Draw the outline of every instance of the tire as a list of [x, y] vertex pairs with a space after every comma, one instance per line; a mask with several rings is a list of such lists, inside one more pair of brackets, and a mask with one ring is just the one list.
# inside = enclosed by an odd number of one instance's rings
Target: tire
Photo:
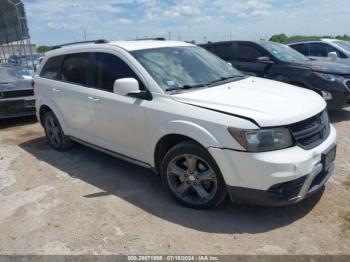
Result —
[[163, 184], [172, 197], [180, 203], [188, 207], [199, 209], [208, 209], [218, 206], [225, 198], [227, 194], [225, 182], [217, 165], [205, 148], [191, 141], [186, 141], [180, 143], [169, 150], [164, 157], [161, 164], [161, 176]]
[[62, 151], [66, 150], [70, 148], [74, 145], [70, 138], [69, 137], [65, 135], [57, 118], [53, 112], [49, 111], [44, 114], [43, 119], [43, 124], [47, 140], [50, 146], [54, 149], [60, 151]]

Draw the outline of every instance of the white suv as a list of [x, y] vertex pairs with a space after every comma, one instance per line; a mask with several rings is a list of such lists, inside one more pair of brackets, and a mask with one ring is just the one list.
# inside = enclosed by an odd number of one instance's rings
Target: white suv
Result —
[[68, 149], [75, 141], [154, 170], [161, 175], [162, 181], [173, 197], [185, 205], [196, 208], [208, 208], [218, 205], [228, 193], [232, 201], [265, 205], [284, 205], [298, 202], [320, 189], [331, 175], [334, 169], [336, 131], [329, 122], [325, 101], [314, 92], [275, 81], [246, 76], [216, 56], [197, 46], [182, 42], [143, 40], [145, 41], [98, 42], [63, 46], [47, 53], [38, 71], [35, 88], [37, 115], [45, 130], [48, 142], [54, 149], [61, 150]]

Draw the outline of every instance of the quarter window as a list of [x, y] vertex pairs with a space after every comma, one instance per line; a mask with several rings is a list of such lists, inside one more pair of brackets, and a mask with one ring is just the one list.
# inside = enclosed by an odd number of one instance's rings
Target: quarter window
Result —
[[239, 61], [246, 62], [256, 62], [257, 58], [262, 57], [263, 55], [258, 49], [250, 45], [240, 44], [239, 45], [237, 56], [237, 60]]
[[70, 54], [65, 57], [62, 70], [61, 79], [64, 81], [82, 85], [87, 85], [87, 71], [89, 63], [89, 53], [77, 53], [75, 54]]
[[95, 57], [94, 78], [93, 85], [95, 88], [110, 92], [113, 92], [113, 88], [115, 80], [123, 78], [132, 78], [139, 79], [136, 75], [128, 65], [122, 60], [116, 56], [111, 54], [105, 53], [95, 53]]
[[60, 69], [64, 56], [55, 56], [57, 57], [52, 57], [48, 59], [48, 60], [45, 64], [42, 70], [41, 69], [40, 77], [56, 80], [60, 79], [59, 78], [59, 73]]

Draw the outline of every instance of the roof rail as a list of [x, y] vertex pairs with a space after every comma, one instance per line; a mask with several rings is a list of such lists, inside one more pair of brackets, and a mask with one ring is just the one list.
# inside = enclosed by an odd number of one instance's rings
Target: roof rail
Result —
[[163, 37], [156, 37], [152, 38], [139, 38], [134, 40], [134, 41], [137, 40], [135, 41], [148, 40], [156, 40], [161, 41], [165, 41], [167, 40]]
[[104, 39], [100, 39], [96, 40], [83, 41], [68, 43], [60, 45], [53, 46], [51, 49], [52, 50], [58, 49], [62, 47], [67, 46], [81, 44], [86, 44], [90, 43], [101, 44], [108, 43], [108, 41]]
[[289, 44], [298, 43], [312, 41], [320, 41], [323, 39], [321, 38], [316, 37], [314, 38], [307, 38], [296, 40], [291, 40], [283, 42], [282, 44]]

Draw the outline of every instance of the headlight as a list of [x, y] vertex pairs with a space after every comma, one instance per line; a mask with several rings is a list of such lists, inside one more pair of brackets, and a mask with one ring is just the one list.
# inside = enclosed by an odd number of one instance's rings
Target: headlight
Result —
[[329, 92], [325, 91], [321, 91], [322, 95], [322, 97], [326, 100], [331, 100], [332, 98], [332, 94]]
[[294, 143], [290, 131], [286, 128], [274, 128], [255, 130], [243, 130], [229, 127], [228, 130], [229, 132], [237, 142], [249, 152], [260, 152], [277, 150], [293, 146]]
[[329, 74], [317, 72], [313, 72], [316, 76], [324, 80], [331, 82], [339, 82], [343, 83], [345, 80], [345, 78], [344, 77], [339, 75]]

